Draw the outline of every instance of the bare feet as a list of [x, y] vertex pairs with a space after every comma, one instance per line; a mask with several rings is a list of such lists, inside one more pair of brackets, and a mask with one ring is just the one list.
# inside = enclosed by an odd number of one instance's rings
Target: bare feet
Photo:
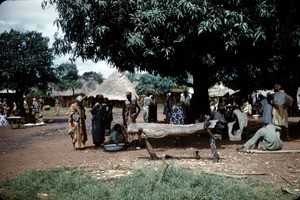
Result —
[[241, 145], [236, 147], [236, 151], [241, 151], [244, 147], [245, 146]]

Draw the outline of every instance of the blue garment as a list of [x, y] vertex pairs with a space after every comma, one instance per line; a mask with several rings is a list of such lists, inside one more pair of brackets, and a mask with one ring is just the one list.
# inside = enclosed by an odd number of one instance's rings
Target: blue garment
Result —
[[266, 124], [271, 124], [272, 122], [272, 107], [268, 102], [266, 98], [265, 98], [261, 100], [260, 103], [262, 106], [263, 111], [262, 115], [263, 123]]
[[93, 115], [92, 120], [92, 134], [93, 142], [95, 145], [99, 145], [103, 143], [105, 139], [105, 128], [104, 121], [106, 112], [105, 107], [98, 103], [96, 103], [93, 107], [91, 111], [92, 115]]
[[173, 124], [184, 124], [184, 111], [182, 105], [175, 105], [177, 104], [173, 105], [172, 110], [171, 116], [170, 119], [170, 123]]
[[109, 139], [111, 142], [118, 143], [122, 141], [122, 132], [114, 131], [109, 135]]

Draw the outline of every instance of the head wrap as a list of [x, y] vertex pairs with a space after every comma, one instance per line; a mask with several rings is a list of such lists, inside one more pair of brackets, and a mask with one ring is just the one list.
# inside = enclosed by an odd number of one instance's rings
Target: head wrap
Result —
[[76, 101], [80, 102], [84, 101], [83, 100], [82, 96], [79, 95], [76, 99]]
[[132, 95], [132, 93], [130, 92], [126, 92], [127, 97], [128, 95]]

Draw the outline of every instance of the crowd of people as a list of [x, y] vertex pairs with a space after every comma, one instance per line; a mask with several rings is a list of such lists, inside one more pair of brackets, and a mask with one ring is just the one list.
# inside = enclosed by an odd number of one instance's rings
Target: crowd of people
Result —
[[[288, 125], [288, 108], [293, 102], [293, 98], [282, 91], [280, 84], [275, 84], [273, 94], [257, 95], [256, 102], [247, 100], [238, 101], [235, 97], [229, 99], [217, 98], [219, 100], [211, 99], [211, 119], [217, 120], [220, 125], [216, 132], [220, 139], [228, 139], [232, 141], [240, 141], [244, 130], [248, 123], [249, 116], [259, 114], [263, 121], [263, 127], [257, 131], [251, 139], [244, 145], [237, 149], [256, 147], [259, 141], [264, 141], [260, 149], [267, 150], [277, 150], [281, 148], [279, 144], [282, 144], [281, 136], [284, 132], [289, 140]], [[92, 120], [92, 132], [93, 142], [96, 147], [100, 146], [106, 143], [132, 142], [141, 141], [141, 135], [136, 134], [130, 135], [126, 135], [124, 129], [131, 123], [135, 123], [140, 112], [143, 112], [143, 118], [144, 122], [148, 123], [157, 121], [157, 105], [154, 97], [150, 92], [146, 92], [145, 96], [140, 104], [132, 98], [132, 92], [127, 92], [125, 101], [122, 106], [122, 116], [123, 124], [117, 124], [111, 129], [111, 123], [113, 118], [112, 113], [113, 106], [109, 101], [100, 94], [96, 96], [96, 100], [91, 108]], [[164, 103], [165, 122], [172, 124], [185, 124], [196, 123], [192, 120], [190, 107], [191, 101], [191, 96], [186, 90], [182, 93], [169, 93]], [[87, 139], [84, 121], [86, 117], [84, 108], [82, 104], [82, 97], [78, 97], [75, 104], [71, 104], [71, 109], [69, 113], [70, 121], [70, 132], [72, 136], [74, 148], [82, 147]], [[79, 145], [77, 137], [73, 136], [76, 130], [81, 134], [80, 141], [83, 144]], [[79, 116], [81, 120], [77, 121], [73, 118], [74, 114]], [[107, 141], [105, 141], [105, 135], [109, 136]], [[75, 128], [77, 122], [79, 127]]]
[[[23, 102], [24, 116], [24, 123], [36, 122], [41, 119], [42, 116], [41, 116], [40, 112], [42, 108], [43, 104], [43, 99], [41, 98], [37, 101], [36, 97], [32, 99], [32, 105], [29, 105], [27, 100], [25, 97]], [[21, 116], [21, 112], [20, 108], [15, 101], [9, 102], [4, 97], [3, 102], [0, 98], [0, 114], [4, 123], [5, 119], [7, 122], [7, 117]]]
[[[221, 128], [215, 130], [220, 139], [228, 139], [232, 141], [236, 141], [240, 140], [243, 132], [248, 123], [249, 116], [260, 115], [264, 126], [256, 132], [252, 138], [242, 146], [238, 146], [237, 150], [257, 147], [259, 142], [263, 140], [262, 150], [277, 150], [282, 148], [281, 136], [285, 133], [286, 139], [290, 139], [288, 129], [288, 108], [293, 104], [293, 98], [281, 90], [281, 85], [275, 84], [273, 93], [250, 95], [244, 100], [239, 101], [233, 96], [230, 98], [211, 98], [211, 119], [217, 120]], [[125, 129], [131, 123], [135, 123], [141, 111], [145, 123], [157, 122], [157, 104], [154, 96], [151, 91], [147, 91], [141, 102], [137, 102], [132, 96], [131, 92], [126, 92], [126, 99], [122, 105], [122, 124], [115, 124], [112, 128], [113, 114], [113, 106], [111, 102], [101, 94], [97, 95], [90, 109], [92, 117], [92, 134], [93, 144], [97, 147], [101, 146], [106, 143], [137, 142], [141, 143], [141, 134], [125, 135]], [[186, 91], [181, 93], [177, 92], [168, 94], [164, 102], [164, 107], [165, 123], [176, 124], [188, 124], [195, 123], [191, 115], [191, 104], [192, 96]], [[69, 135], [71, 136], [74, 149], [80, 149], [84, 147], [87, 140], [87, 133], [85, 124], [86, 116], [85, 109], [82, 96], [78, 96], [75, 103], [70, 106], [69, 117]], [[39, 99], [33, 98], [30, 106], [25, 98], [24, 98], [24, 109], [27, 117], [31, 115], [38, 119], [44, 103], [42, 98]], [[11, 108], [9, 107], [6, 99], [0, 100], [1, 124], [7, 123], [4, 119], [11, 114], [17, 115], [19, 111], [14, 101]], [[60, 101], [56, 97], [54, 113], [59, 116]], [[105, 140], [107, 135], [108, 141]]]
[[284, 132], [288, 141], [290, 138], [288, 130], [288, 109], [293, 103], [293, 98], [281, 90], [281, 85], [275, 83], [274, 88], [274, 94], [270, 95], [267, 95], [267, 97], [260, 100], [263, 109], [266, 109], [262, 113], [263, 122], [265, 126], [258, 130], [251, 139], [250, 139], [243, 145], [237, 147], [237, 150], [245, 149], [258, 148], [262, 150], [267, 150], [271, 151], [283, 149], [282, 148], [283, 143], [281, 139]]

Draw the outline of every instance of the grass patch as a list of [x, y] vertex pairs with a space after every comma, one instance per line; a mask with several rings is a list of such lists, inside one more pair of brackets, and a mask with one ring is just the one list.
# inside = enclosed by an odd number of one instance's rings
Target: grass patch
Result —
[[164, 200], [168, 199], [172, 200], [191, 199], [254, 199], [293, 199], [297, 198], [289, 194], [285, 194], [279, 189], [269, 184], [256, 180], [227, 178], [213, 175], [201, 174], [194, 174], [190, 171], [180, 170], [169, 168], [163, 180], [159, 183], [157, 182], [162, 169], [149, 169], [139, 170], [129, 176], [107, 181], [94, 179], [80, 171], [73, 168], [60, 168], [60, 169], [45, 171], [34, 171], [23, 175], [16, 179], [8, 180], [0, 192], [0, 199], [71, 199], [81, 200], [86, 199], [102, 199], [123, 200], [146, 199]]

